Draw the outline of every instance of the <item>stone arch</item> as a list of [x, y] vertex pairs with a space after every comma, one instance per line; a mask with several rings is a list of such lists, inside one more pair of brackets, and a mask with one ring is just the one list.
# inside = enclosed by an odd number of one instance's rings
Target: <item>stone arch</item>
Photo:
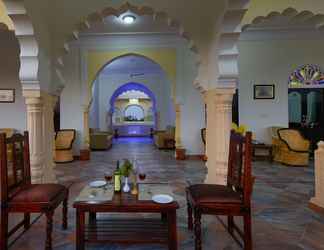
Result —
[[[222, 87], [236, 87], [238, 80], [239, 75], [238, 66], [238, 58], [239, 54], [238, 47], [238, 42], [240, 35], [242, 31], [242, 22], [243, 18], [248, 10], [249, 6], [250, 0], [229, 0], [228, 5], [221, 22], [221, 31], [217, 45], [217, 49], [218, 53], [217, 57], [218, 71], [218, 84]], [[212, 62], [211, 65], [215, 65]]]
[[[129, 53], [124, 51], [115, 51], [100, 59], [102, 61], [98, 63], [95, 68], [88, 72], [88, 78], [87, 83], [89, 88], [89, 93], [95, 80], [105, 67], [116, 60], [128, 56], [136, 56], [144, 58], [150, 61], [155, 64], [159, 65], [162, 70], [167, 77], [171, 84], [171, 96], [175, 101], [174, 90], [176, 82], [176, 51], [172, 49], [168, 53], [160, 49], [158, 53], [151, 50], [147, 51], [138, 51]], [[90, 102], [91, 104], [91, 97], [89, 97]], [[160, 56], [163, 54], [162, 59]]]
[[36, 39], [34, 30], [32, 22], [27, 13], [23, 0], [19, 0], [15, 1], [4, 0], [3, 2], [7, 10], [7, 14], [12, 21], [13, 22], [15, 34], [19, 42], [20, 46], [20, 67], [19, 78], [22, 84], [34, 85], [35, 88], [39, 89], [39, 80], [38, 76], [39, 64], [38, 54], [39, 50], [38, 43]]
[[128, 90], [135, 90], [143, 92], [149, 96], [152, 101], [153, 105], [153, 107], [156, 111], [156, 99], [155, 95], [148, 87], [141, 83], [135, 82], [129, 82], [124, 84], [115, 90], [109, 101], [109, 105], [111, 109], [112, 108], [116, 99], [117, 99], [119, 95]]
[[86, 17], [85, 20], [76, 25], [75, 28], [60, 50], [60, 52], [55, 56], [56, 60], [56, 73], [61, 80], [64, 81], [63, 75], [61, 71], [64, 65], [64, 55], [69, 54], [69, 42], [79, 40], [79, 33], [88, 29], [90, 29], [92, 23], [103, 22], [106, 17], [110, 16], [114, 16], [118, 17], [124, 13], [130, 11], [139, 16], [147, 15], [152, 17], [153, 21], [163, 20], [168, 26], [178, 28], [178, 34], [183, 38], [187, 40], [189, 45], [189, 49], [197, 55], [198, 61], [200, 60], [198, 48], [195, 43], [190, 37], [188, 33], [178, 20], [176, 20], [168, 16], [168, 14], [162, 11], [158, 11], [148, 6], [136, 6], [132, 5], [127, 2], [118, 8], [109, 7], [91, 14]]
[[291, 24], [296, 24], [300, 25], [309, 23], [310, 24], [311, 24], [317, 29], [321, 31], [324, 30], [324, 14], [314, 14], [313, 12], [306, 10], [298, 12], [294, 7], [290, 7], [285, 9], [281, 12], [275, 11], [271, 12], [266, 16], [259, 16], [255, 17], [251, 23], [244, 25], [242, 29], [243, 31], [247, 29], [253, 25], [258, 25], [265, 24], [271, 22], [277, 18], [280, 17], [288, 17]]

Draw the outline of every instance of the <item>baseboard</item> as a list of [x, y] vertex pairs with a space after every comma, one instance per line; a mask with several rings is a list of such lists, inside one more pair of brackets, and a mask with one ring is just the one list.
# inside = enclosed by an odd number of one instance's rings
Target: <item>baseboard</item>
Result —
[[186, 159], [191, 160], [197, 160], [206, 161], [204, 160], [206, 156], [204, 155], [186, 155]]

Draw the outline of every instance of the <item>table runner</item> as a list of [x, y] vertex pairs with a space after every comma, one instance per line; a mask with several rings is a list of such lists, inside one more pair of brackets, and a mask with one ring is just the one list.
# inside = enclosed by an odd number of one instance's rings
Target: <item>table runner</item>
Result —
[[139, 191], [138, 200], [142, 200], [143, 201], [148, 200], [152, 200], [152, 196], [159, 194], [164, 194], [169, 195], [174, 198], [175, 198], [175, 196], [170, 185], [168, 184], [139, 184]]
[[89, 201], [95, 201], [99, 202], [104, 201], [111, 201], [113, 197], [114, 193], [114, 189], [113, 185], [106, 185], [105, 187], [99, 188], [93, 188], [88, 185], [85, 187], [84, 187], [78, 196], [75, 201], [77, 202], [80, 201], [88, 202]]

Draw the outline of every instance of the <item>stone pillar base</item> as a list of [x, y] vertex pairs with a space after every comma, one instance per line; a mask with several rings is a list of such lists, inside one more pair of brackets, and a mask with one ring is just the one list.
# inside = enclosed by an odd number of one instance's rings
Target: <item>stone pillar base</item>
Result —
[[323, 206], [318, 204], [318, 201], [314, 198], [312, 198], [309, 203], [309, 208], [316, 212], [317, 213], [323, 214], [324, 216], [324, 204]]
[[186, 149], [182, 148], [177, 148], [176, 151], [176, 160], [186, 160]]
[[82, 149], [84, 150], [80, 150], [80, 161], [89, 161], [90, 159], [90, 150], [86, 149]]

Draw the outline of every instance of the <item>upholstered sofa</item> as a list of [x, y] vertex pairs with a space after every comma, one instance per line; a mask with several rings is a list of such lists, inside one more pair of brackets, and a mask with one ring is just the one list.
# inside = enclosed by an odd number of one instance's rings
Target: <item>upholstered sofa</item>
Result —
[[100, 131], [90, 130], [90, 146], [91, 150], [106, 150], [111, 148], [112, 147], [113, 137], [114, 137], [113, 133], [104, 131]]
[[168, 126], [167, 125], [166, 130], [160, 131], [154, 131], [154, 144], [160, 149], [174, 149], [175, 147], [175, 127], [173, 126]]
[[62, 163], [71, 162], [74, 160], [73, 156], [73, 152], [72, 150], [74, 139], [75, 141], [76, 131], [73, 129], [64, 129], [58, 131], [55, 136], [55, 162], [58, 163]]
[[303, 138], [302, 134], [298, 130], [294, 129], [283, 128], [277, 130], [278, 138], [277, 147], [277, 151], [274, 160], [281, 163], [288, 165], [295, 166], [308, 166], [309, 161], [309, 157], [310, 141]]
[[[11, 137], [16, 131], [15, 129], [11, 128], [0, 128], [0, 133], [5, 133], [7, 138]], [[12, 152], [12, 145], [9, 145], [7, 149], [7, 158], [9, 162], [11, 162], [13, 157]]]

